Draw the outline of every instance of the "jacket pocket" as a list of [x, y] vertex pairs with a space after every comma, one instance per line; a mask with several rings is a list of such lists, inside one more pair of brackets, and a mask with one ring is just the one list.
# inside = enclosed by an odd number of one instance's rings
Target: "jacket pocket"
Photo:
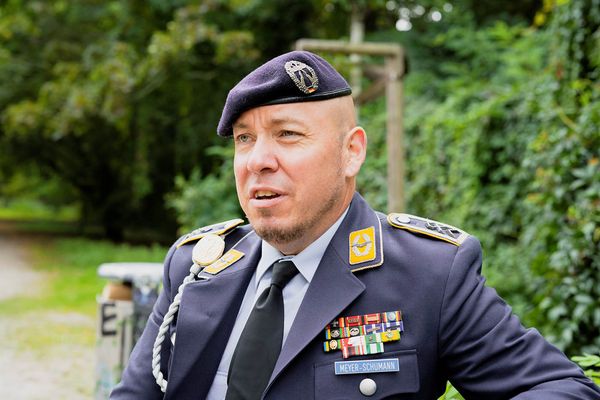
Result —
[[[417, 355], [416, 349], [408, 350], [344, 359], [340, 358], [324, 363], [314, 364], [315, 390], [315, 399], [339, 400], [358, 399], [383, 399], [401, 394], [415, 393], [419, 391], [419, 377]], [[340, 363], [336, 370], [336, 362]], [[362, 363], [354, 363], [359, 360]]]

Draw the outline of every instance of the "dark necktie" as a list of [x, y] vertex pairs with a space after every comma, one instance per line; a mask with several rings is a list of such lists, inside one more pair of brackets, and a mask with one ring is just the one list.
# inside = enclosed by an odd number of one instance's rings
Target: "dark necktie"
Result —
[[232, 357], [228, 377], [228, 388], [225, 400], [259, 400], [268, 383], [282, 347], [284, 316], [284, 306], [282, 292], [285, 285], [299, 272], [292, 261], [284, 260], [273, 264], [271, 285], [263, 291], [257, 300], [244, 328]]

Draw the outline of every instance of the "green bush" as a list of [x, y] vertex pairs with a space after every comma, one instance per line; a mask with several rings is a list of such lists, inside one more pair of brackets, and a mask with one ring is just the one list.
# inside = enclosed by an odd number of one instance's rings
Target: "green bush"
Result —
[[598, 385], [600, 385], [600, 356], [588, 354], [584, 354], [584, 356], [578, 356], [572, 357], [572, 360], [580, 365], [584, 369], [584, 373], [594, 381]]
[[[593, 1], [574, 0], [553, 8], [549, 25], [543, 29], [497, 24], [468, 36], [463, 27], [454, 27], [433, 40], [439, 51], [459, 55], [461, 63], [445, 62], [445, 70], [451, 73], [435, 87], [443, 96], [420, 96], [407, 103], [408, 163], [408, 203], [411, 211], [461, 226], [480, 237], [486, 252], [486, 271], [491, 282], [515, 307], [527, 324], [535, 325], [554, 343], [569, 353], [598, 352], [600, 348], [600, 168], [598, 149], [600, 145], [600, 88], [597, 82], [600, 60], [597, 43], [600, 36], [600, 12], [592, 6]], [[431, 83], [428, 73], [416, 71], [407, 81], [407, 92], [426, 92]]]
[[216, 173], [212, 173], [202, 177], [200, 171], [196, 168], [188, 179], [181, 176], [176, 177], [175, 185], [176, 191], [167, 197], [167, 202], [177, 212], [181, 233], [229, 219], [243, 217], [236, 195], [233, 167], [233, 148], [214, 146], [207, 150], [207, 154], [217, 156], [216, 160], [221, 163]]

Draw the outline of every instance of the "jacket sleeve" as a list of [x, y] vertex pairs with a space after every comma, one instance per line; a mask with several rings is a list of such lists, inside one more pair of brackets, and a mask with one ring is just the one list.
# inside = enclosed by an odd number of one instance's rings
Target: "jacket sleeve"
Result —
[[[172, 300], [172, 292], [178, 288], [172, 288], [169, 275], [169, 267], [176, 247], [172, 246], [166, 256], [164, 265], [163, 288], [154, 306], [145, 328], [140, 338], [137, 342], [131, 354], [127, 365], [123, 373], [121, 381], [110, 394], [110, 400], [137, 400], [142, 399], [147, 400], [162, 399], [163, 395], [152, 373], [152, 355], [154, 343], [160, 326]], [[161, 350], [161, 370], [167, 380], [167, 367], [170, 353], [171, 341], [166, 337]]]
[[466, 399], [480, 398], [491, 399], [547, 400], [560, 399], [600, 399], [600, 389], [591, 382], [576, 365], [566, 358], [564, 354], [545, 340], [536, 329], [524, 329], [517, 317], [512, 314], [511, 309], [497, 294], [494, 290], [485, 286], [485, 280], [481, 275], [481, 248], [476, 238], [470, 238], [458, 248], [447, 279], [440, 315], [440, 330], [438, 334], [440, 356], [450, 380]]

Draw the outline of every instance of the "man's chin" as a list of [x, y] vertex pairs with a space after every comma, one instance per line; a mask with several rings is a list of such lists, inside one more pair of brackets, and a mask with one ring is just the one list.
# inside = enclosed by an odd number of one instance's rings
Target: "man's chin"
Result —
[[272, 224], [253, 224], [253, 227], [258, 236], [267, 242], [273, 245], [283, 245], [297, 240], [302, 237], [304, 230], [300, 227], [283, 227]]

